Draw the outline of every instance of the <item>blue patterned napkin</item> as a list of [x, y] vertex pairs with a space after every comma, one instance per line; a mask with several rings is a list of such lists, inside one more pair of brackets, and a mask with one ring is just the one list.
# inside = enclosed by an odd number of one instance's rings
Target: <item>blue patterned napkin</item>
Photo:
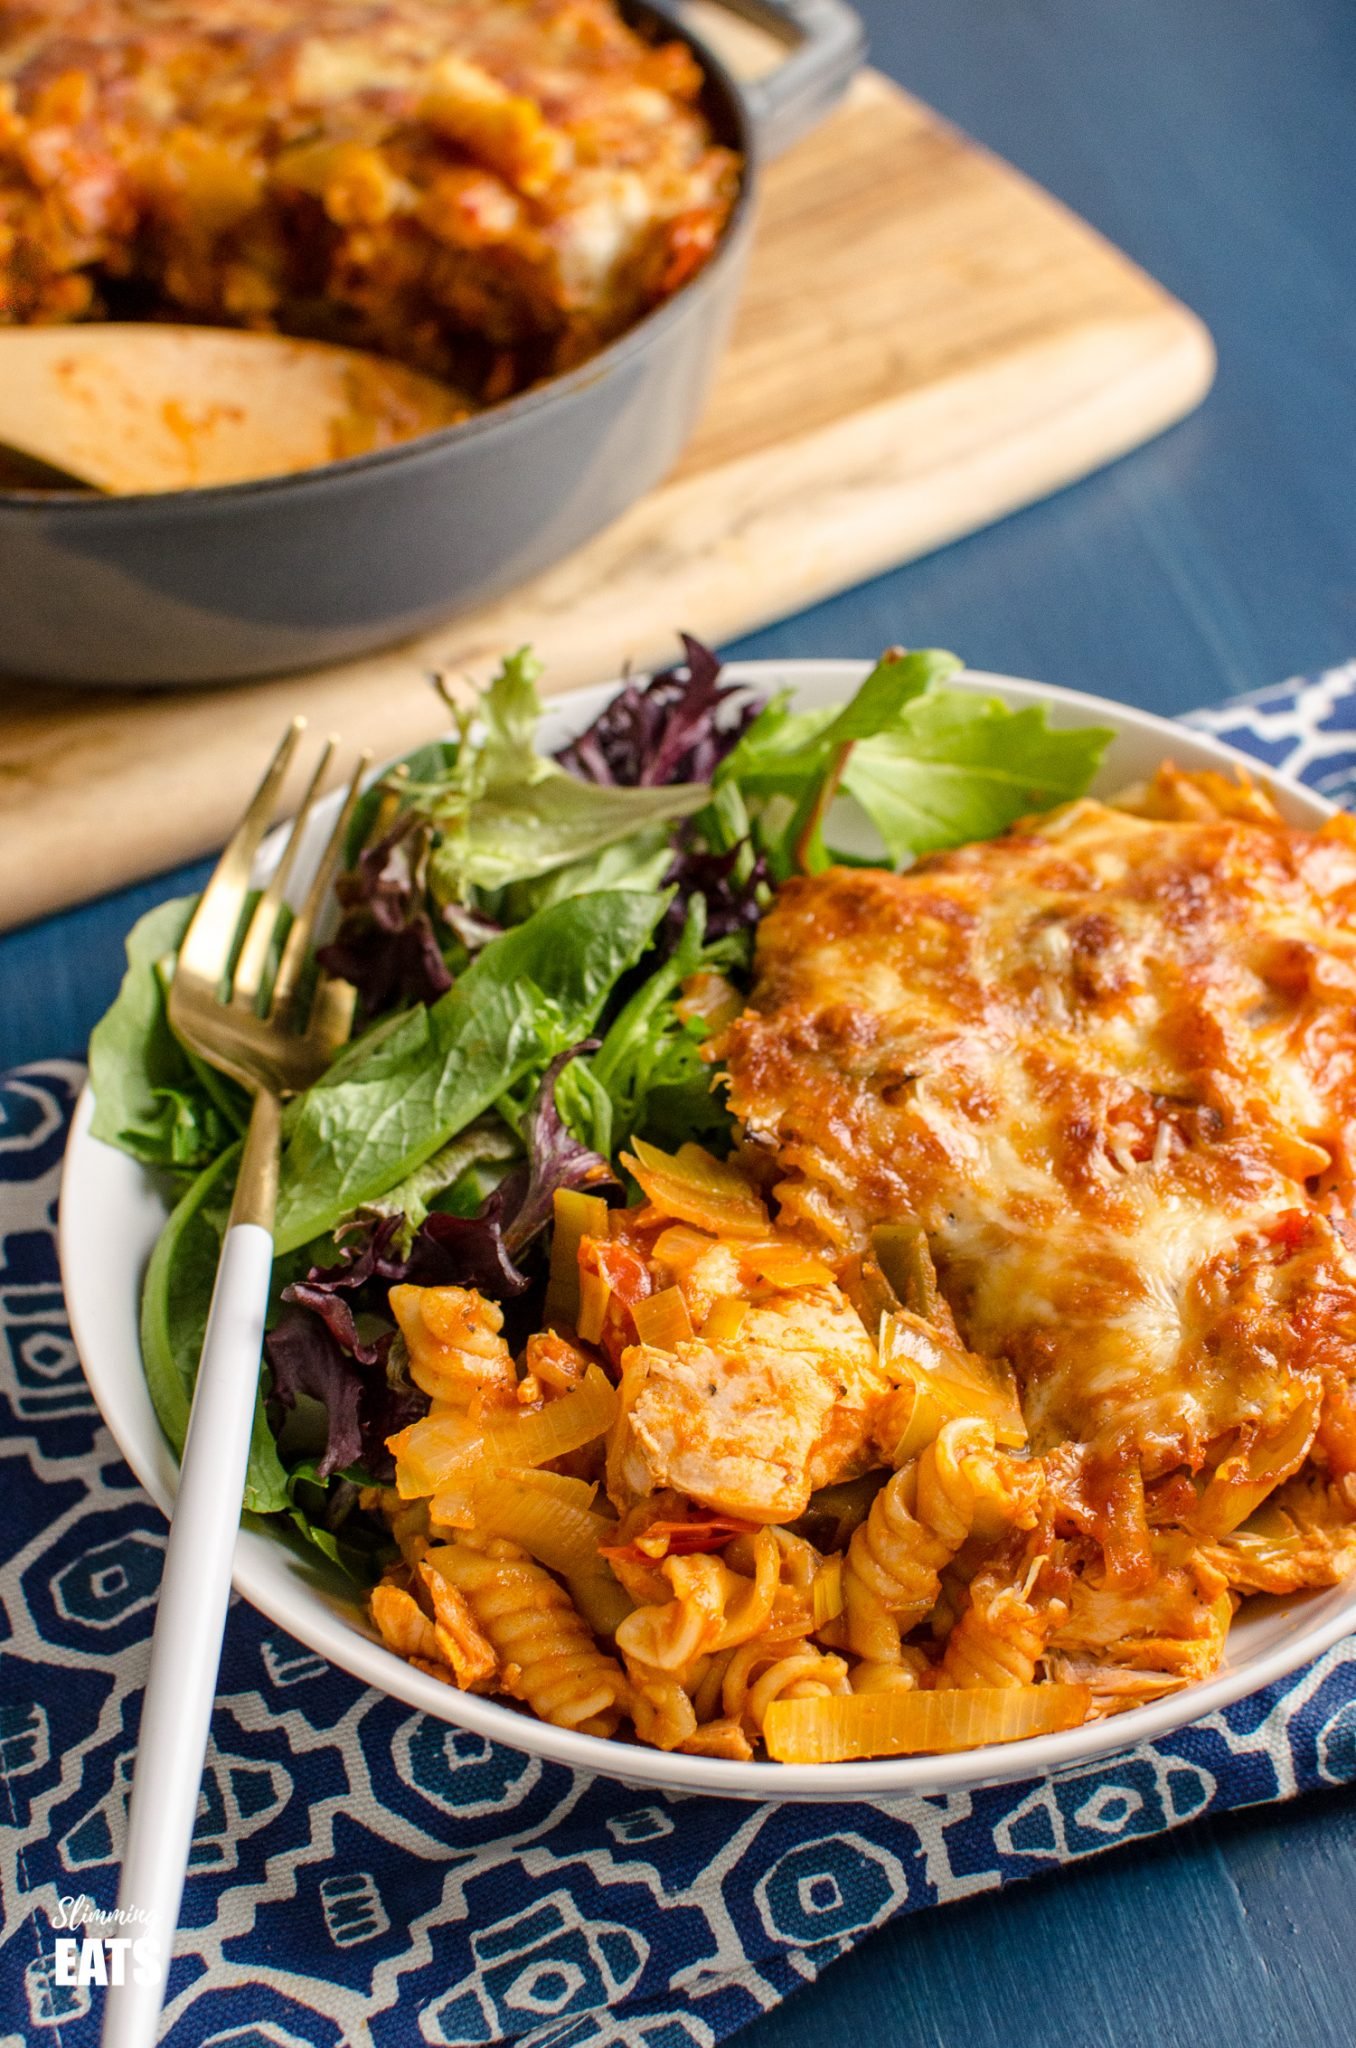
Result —
[[[167, 2040], [195, 2048], [211, 2037], [318, 2047], [511, 2042], [539, 2048], [707, 2048], [788, 1995], [891, 1916], [984, 1891], [1215, 1811], [1356, 1779], [1356, 1638], [1342, 1643], [1308, 1670], [1163, 1741], [1048, 1779], [885, 1804], [775, 1807], [650, 1795], [518, 1755], [363, 1689], [235, 1601], [171, 1985]], [[54, 1943], [65, 1900], [111, 1904], [165, 1526], [114, 1451], [86, 1389], [63, 1314], [52, 1225], [63, 1140], [82, 1070], [50, 1061], [0, 1083], [0, 1427], [3, 1602], [9, 1624], [0, 1708], [0, 1777], [6, 1795], [0, 2002], [5, 2041], [94, 2048], [102, 2000], [97, 1986], [59, 1983]], [[1193, 722], [1340, 800], [1356, 789], [1356, 663], [1197, 715]]]

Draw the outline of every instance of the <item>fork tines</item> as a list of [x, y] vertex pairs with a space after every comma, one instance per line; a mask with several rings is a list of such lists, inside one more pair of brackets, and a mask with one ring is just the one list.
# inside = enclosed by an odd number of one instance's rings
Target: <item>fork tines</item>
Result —
[[333, 736], [324, 743], [279, 858], [252, 907], [250, 901], [256, 861], [306, 721], [300, 716], [292, 721], [207, 884], [181, 944], [170, 996], [171, 1023], [189, 1043], [211, 1038], [209, 1056], [219, 1059], [223, 1013], [229, 1015], [237, 1054], [258, 1035], [259, 1040], [285, 1029], [322, 1034], [333, 1046], [346, 1034], [337, 1021], [340, 1007], [322, 974], [305, 1015], [299, 1002], [310, 949], [347, 837], [371, 755], [364, 751], [356, 762], [298, 908], [289, 909], [289, 895], [337, 743]]

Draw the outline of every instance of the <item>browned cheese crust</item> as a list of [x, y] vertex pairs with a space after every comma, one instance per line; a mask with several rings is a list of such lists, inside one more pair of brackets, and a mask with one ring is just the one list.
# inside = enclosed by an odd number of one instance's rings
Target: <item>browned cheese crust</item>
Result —
[[1355, 1467], [1356, 1263], [1348, 1246], [1352, 1193], [1349, 1135], [1356, 1103], [1356, 840], [1345, 818], [1317, 833], [1285, 827], [1259, 795], [1203, 785], [1167, 769], [1132, 811], [1085, 800], [900, 874], [842, 869], [788, 883], [760, 928], [753, 1005], [724, 1038], [733, 1107], [753, 1144], [772, 1156], [783, 1219], [844, 1250], [864, 1245], [873, 1224], [917, 1215], [967, 1344], [1014, 1364], [1035, 1451], [1080, 1445], [1075, 1505], [1103, 1537], [1119, 1514], [1143, 1529], [1143, 1507], [1128, 1507], [1117, 1473], [1148, 1485], [1150, 1522], [1191, 1519], [1182, 1476], [1274, 1439], [1343, 1478]]

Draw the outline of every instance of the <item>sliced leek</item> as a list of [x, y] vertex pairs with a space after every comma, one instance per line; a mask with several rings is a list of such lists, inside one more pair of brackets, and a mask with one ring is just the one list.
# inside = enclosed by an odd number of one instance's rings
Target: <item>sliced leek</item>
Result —
[[741, 1247], [740, 1254], [742, 1261], [773, 1286], [787, 1289], [808, 1286], [826, 1287], [834, 1284], [835, 1274], [825, 1263], [789, 1241], [774, 1240]]
[[1317, 1395], [1307, 1395], [1276, 1427], [1260, 1434], [1246, 1449], [1233, 1452], [1218, 1465], [1204, 1489], [1191, 1519], [1191, 1526], [1204, 1536], [1224, 1537], [1247, 1521], [1280, 1484], [1297, 1470], [1307, 1456], [1317, 1427], [1319, 1406]]
[[593, 1365], [575, 1391], [532, 1411], [496, 1412], [474, 1419], [462, 1414], [431, 1415], [413, 1424], [389, 1441], [396, 1463], [397, 1489], [403, 1499], [431, 1495], [431, 1519], [451, 1527], [471, 1527], [474, 1519], [474, 1494], [477, 1481], [494, 1476], [504, 1466], [540, 1466], [593, 1442], [610, 1427], [617, 1410], [617, 1392], [599, 1368]]
[[1018, 1449], [1027, 1442], [1027, 1431], [1014, 1378], [1004, 1366], [960, 1349], [942, 1338], [918, 1316], [902, 1310], [886, 1317], [881, 1325], [880, 1358], [883, 1369], [899, 1383], [886, 1411], [898, 1439], [889, 1448], [892, 1463], [899, 1465], [918, 1454], [948, 1420], [973, 1417], [990, 1423], [999, 1446]]
[[766, 1238], [770, 1233], [769, 1219], [764, 1205], [740, 1170], [694, 1144], [686, 1143], [672, 1156], [638, 1138], [633, 1140], [633, 1151], [621, 1158], [657, 1211], [721, 1236], [740, 1238]]
[[672, 1286], [636, 1302], [631, 1310], [640, 1342], [654, 1349], [673, 1352], [679, 1343], [693, 1338], [693, 1329], [685, 1297], [679, 1287]]
[[602, 1274], [591, 1270], [579, 1274], [577, 1320], [577, 1332], [583, 1343], [596, 1344], [601, 1337], [613, 1291], [609, 1282]]
[[723, 1296], [715, 1300], [702, 1327], [701, 1335], [704, 1342], [711, 1345], [722, 1345], [736, 1342], [751, 1305], [740, 1296]]
[[617, 1531], [615, 1523], [552, 1492], [536, 1489], [512, 1476], [514, 1468], [508, 1468], [474, 1491], [473, 1508], [477, 1532], [516, 1541], [538, 1561], [567, 1578], [600, 1569], [599, 1544]]
[[763, 1732], [770, 1757], [784, 1763], [815, 1764], [892, 1755], [953, 1752], [1073, 1728], [1086, 1720], [1093, 1696], [1086, 1684], [1048, 1684], [949, 1691], [887, 1691], [774, 1701], [767, 1709]]
[[578, 1315], [580, 1286], [578, 1260], [579, 1245], [585, 1236], [607, 1238], [609, 1229], [607, 1204], [603, 1199], [577, 1190], [557, 1189], [553, 1199], [553, 1233], [545, 1310], [546, 1322], [573, 1325]]

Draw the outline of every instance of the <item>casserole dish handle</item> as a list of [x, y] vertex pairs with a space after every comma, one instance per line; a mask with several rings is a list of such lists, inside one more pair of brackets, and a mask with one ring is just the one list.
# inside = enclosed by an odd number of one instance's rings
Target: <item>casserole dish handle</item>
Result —
[[780, 155], [821, 121], [839, 101], [867, 53], [863, 22], [845, 0], [720, 0], [721, 5], [788, 45], [788, 55], [774, 69], [759, 78], [743, 81], [741, 87], [762, 159]]

